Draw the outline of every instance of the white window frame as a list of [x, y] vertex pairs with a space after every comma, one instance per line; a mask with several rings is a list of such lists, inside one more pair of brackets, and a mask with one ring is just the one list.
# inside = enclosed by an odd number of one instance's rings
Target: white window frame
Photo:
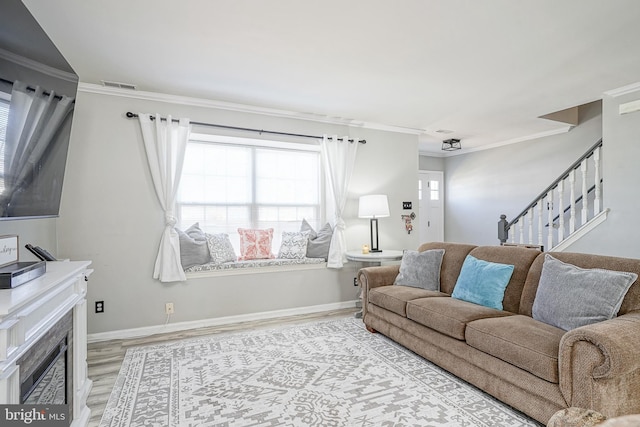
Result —
[[[0, 193], [4, 191], [4, 156], [6, 136], [6, 128], [5, 131], [0, 134]], [[6, 104], [7, 108], [7, 114], [8, 116], [11, 96], [11, 94], [0, 91], [0, 104]], [[8, 124], [8, 117], [7, 118], [7, 126]]]
[[[322, 163], [320, 156], [320, 147], [319, 143], [304, 143], [288, 142], [260, 139], [234, 137], [202, 133], [191, 132], [188, 144], [192, 142], [201, 143], [228, 144], [234, 146], [242, 146], [252, 148], [270, 148], [280, 150], [286, 150], [312, 152], [318, 153], [318, 179], [319, 203], [316, 208], [316, 222], [311, 224], [317, 231], [326, 221], [326, 198], [325, 194], [326, 190], [325, 176]], [[251, 220], [254, 224], [245, 224], [243, 228], [253, 228], [257, 227], [256, 208], [261, 205], [256, 204], [255, 185], [256, 176], [255, 171], [255, 157], [252, 163], [252, 186], [253, 188], [251, 200]], [[192, 225], [186, 223], [181, 216], [181, 207], [183, 204], [177, 201], [175, 206], [175, 210], [179, 227], [186, 228]], [[272, 252], [277, 256], [281, 240], [281, 235], [277, 235], [279, 232], [275, 230], [272, 246]], [[298, 231], [301, 223], [301, 219], [296, 223], [295, 227], [284, 231]], [[239, 256], [239, 248], [236, 246], [237, 242], [232, 239], [232, 242]], [[205, 232], [209, 232], [206, 227], [202, 227]], [[259, 268], [251, 270], [261, 270], [264, 268]], [[211, 272], [214, 274], [222, 274], [218, 272]], [[320, 265], [325, 268], [325, 263]], [[294, 270], [298, 267], [294, 265]], [[311, 265], [305, 267], [308, 269]]]

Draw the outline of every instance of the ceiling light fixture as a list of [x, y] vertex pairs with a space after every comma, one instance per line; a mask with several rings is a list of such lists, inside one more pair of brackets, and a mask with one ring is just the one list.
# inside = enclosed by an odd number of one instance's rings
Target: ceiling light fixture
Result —
[[460, 139], [447, 139], [442, 142], [442, 150], [447, 151], [453, 151], [460, 150], [461, 148], [461, 144]]

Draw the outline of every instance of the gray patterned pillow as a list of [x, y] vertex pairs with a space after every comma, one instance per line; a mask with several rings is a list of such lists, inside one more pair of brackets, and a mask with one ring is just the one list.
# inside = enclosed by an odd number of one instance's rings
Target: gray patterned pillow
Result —
[[209, 250], [207, 244], [205, 234], [199, 227], [199, 223], [196, 223], [184, 231], [175, 228], [179, 236], [181, 263], [183, 269], [196, 265], [201, 265], [210, 262]]
[[299, 232], [288, 232], [284, 231], [282, 234], [282, 241], [278, 255], [278, 258], [285, 259], [303, 259], [306, 257], [308, 240], [309, 240], [309, 231]]
[[398, 275], [393, 284], [420, 288], [427, 290], [440, 291], [440, 273], [442, 261], [445, 249], [434, 249], [421, 252], [410, 250], [406, 250], [403, 255]]
[[578, 327], [611, 319], [617, 315], [626, 294], [631, 285], [637, 280], [638, 275], [634, 273], [599, 269], [585, 269], [565, 263], [546, 253], [536, 295], [532, 309], [532, 318], [568, 331]]
[[224, 233], [218, 234], [206, 234], [206, 238], [212, 262], [216, 264], [221, 264], [227, 262], [233, 262], [237, 261], [237, 256], [229, 238], [228, 234]]

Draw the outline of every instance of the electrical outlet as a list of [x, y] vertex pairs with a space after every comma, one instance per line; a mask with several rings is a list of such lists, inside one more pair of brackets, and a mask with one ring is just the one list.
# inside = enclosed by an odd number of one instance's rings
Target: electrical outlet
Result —
[[103, 313], [104, 311], [104, 301], [95, 301], [95, 313]]
[[174, 313], [174, 307], [173, 303], [166, 303], [165, 307], [165, 311], [167, 315], [175, 314]]
[[357, 278], [354, 277], [353, 284], [354, 286], [358, 286]]

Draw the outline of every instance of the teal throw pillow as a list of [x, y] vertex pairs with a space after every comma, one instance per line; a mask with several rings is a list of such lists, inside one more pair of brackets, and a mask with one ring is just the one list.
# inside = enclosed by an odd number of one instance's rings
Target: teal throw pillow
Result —
[[505, 264], [490, 262], [478, 259], [468, 254], [464, 262], [451, 297], [470, 302], [499, 310], [503, 309], [504, 292], [514, 270], [514, 266]]

